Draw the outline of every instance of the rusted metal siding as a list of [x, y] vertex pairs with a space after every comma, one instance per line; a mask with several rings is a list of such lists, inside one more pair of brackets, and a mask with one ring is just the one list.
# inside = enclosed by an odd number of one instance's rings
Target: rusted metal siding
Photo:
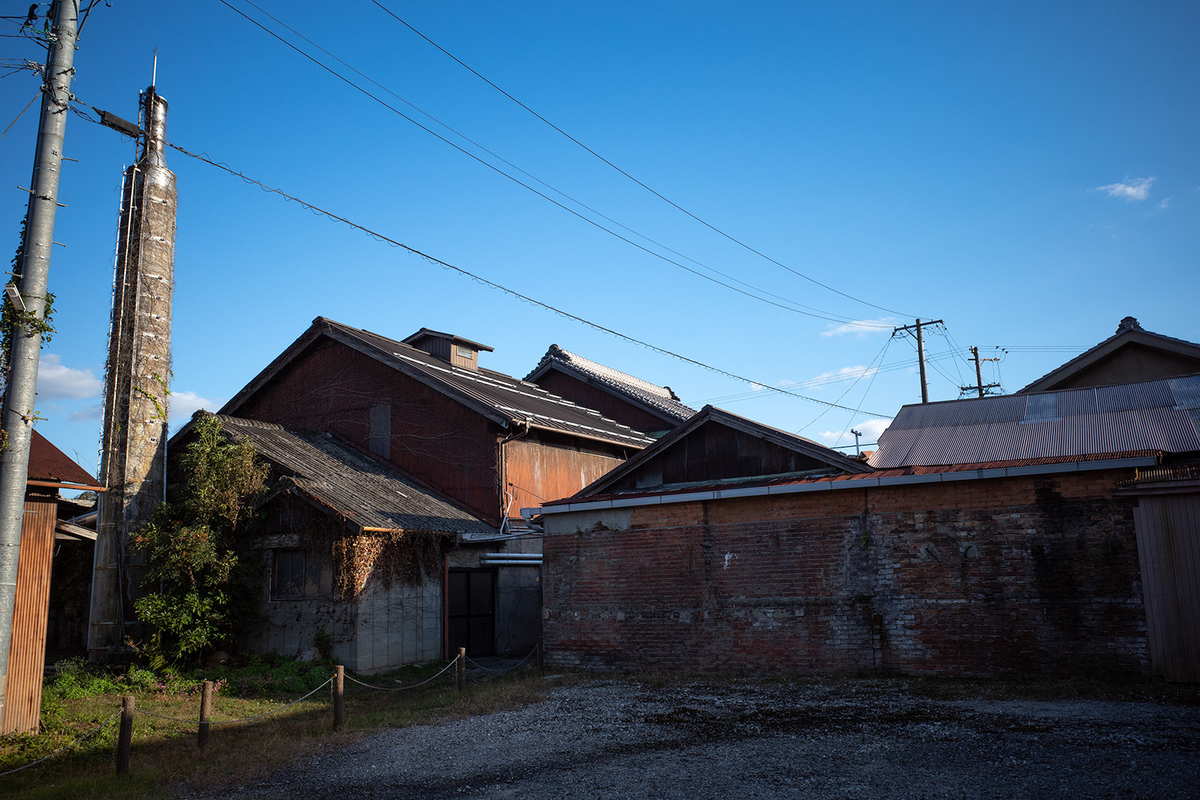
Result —
[[57, 513], [57, 500], [52, 494], [27, 495], [20, 543], [16, 592], [12, 632], [12, 642], [7, 667], [7, 681], [3, 720], [0, 724], [0, 734], [15, 732], [36, 732], [39, 724], [54, 536]]
[[1200, 682], [1200, 493], [1141, 497], [1135, 512], [1135, 521], [1152, 665], [1153, 671], [1171, 681]]
[[325, 340], [298, 357], [238, 409], [237, 416], [316, 431], [329, 431], [369, 453], [371, 436], [371, 408], [385, 403], [391, 406], [390, 462], [461, 504], [489, 524], [499, 525], [500, 509], [498, 442], [501, 428], [473, 410], [393, 368], [337, 342]]
[[606, 474], [625, 460], [622, 456], [584, 450], [564, 444], [554, 444], [537, 439], [524, 438], [504, 443], [505, 475], [512, 501], [509, 507], [509, 518], [520, 518], [520, 508], [539, 506], [545, 501], [567, 497]]

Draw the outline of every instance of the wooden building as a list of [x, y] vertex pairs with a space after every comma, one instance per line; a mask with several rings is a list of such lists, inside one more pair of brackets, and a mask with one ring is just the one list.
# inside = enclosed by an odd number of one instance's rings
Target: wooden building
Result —
[[[446, 553], [444, 581], [423, 584], [424, 604], [441, 603], [439, 650], [448, 653], [463, 645], [474, 655], [501, 654], [526, 655], [540, 636], [540, 538], [520, 518], [520, 507], [575, 493], [653, 441], [642, 433], [534, 385], [480, 366], [480, 355], [492, 349], [473, 340], [423, 328], [402, 342], [318, 317], [310, 328], [220, 410], [223, 417], [280, 425], [290, 430], [328, 435], [384, 465], [474, 521], [468, 529], [456, 530]], [[399, 652], [370, 662], [372, 669], [406, 663], [418, 657]]]
[[1155, 380], [1176, 377], [1200, 372], [1200, 345], [1144, 330], [1137, 320], [1131, 316], [1122, 319], [1114, 335], [1019, 390], [1018, 394], [1024, 394]]
[[[11, 645], [7, 666], [7, 680], [3, 718], [0, 722], [0, 734], [15, 732], [34, 732], [38, 730], [51, 591], [51, 581], [56, 531], [64, 520], [60, 508], [60, 490], [97, 491], [99, 487], [95, 479], [35, 430], [32, 434], [23, 523], [20, 542]], [[65, 508], [75, 509], [74, 505], [66, 502]]]
[[660, 386], [580, 356], [553, 344], [547, 351], [537, 366], [525, 379], [548, 391], [581, 405], [597, 410], [606, 416], [656, 439], [661, 437], [695, 415], [695, 410], [683, 404], [669, 386]]

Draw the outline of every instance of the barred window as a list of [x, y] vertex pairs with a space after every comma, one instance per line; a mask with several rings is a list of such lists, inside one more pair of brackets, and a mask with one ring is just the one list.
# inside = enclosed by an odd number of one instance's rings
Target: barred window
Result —
[[309, 556], [301, 549], [278, 549], [274, 553], [271, 590], [272, 599], [283, 600], [312, 598], [318, 596], [320, 585], [320, 569], [316, 559]]

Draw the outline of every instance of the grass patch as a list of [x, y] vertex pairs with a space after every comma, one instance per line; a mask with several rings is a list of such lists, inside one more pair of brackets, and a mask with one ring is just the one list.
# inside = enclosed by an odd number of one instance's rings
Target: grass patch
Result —
[[[77, 666], [47, 680], [43, 704], [43, 731], [39, 736], [15, 734], [0, 738], [0, 772], [25, 764], [68, 744], [118, 711], [121, 694], [134, 694], [137, 710], [189, 721], [181, 722], [139, 713], [135, 716], [130, 775], [115, 776], [116, 720], [79, 746], [40, 765], [0, 779], [0, 796], [36, 800], [56, 798], [167, 798], [174, 787], [185, 786], [212, 791], [243, 785], [327, 747], [342, 747], [380, 729], [451, 720], [519, 707], [542, 698], [544, 683], [533, 669], [469, 683], [466, 692], [455, 691], [453, 669], [431, 683], [405, 691], [376, 691], [345, 681], [345, 729], [333, 732], [331, 690], [327, 686], [302, 703], [259, 720], [212, 726], [208, 748], [199, 751], [196, 742], [200, 677], [97, 673]], [[318, 687], [332, 672], [332, 666], [263, 661], [208, 671], [210, 679], [223, 672], [224, 687], [214, 695], [212, 720], [242, 719], [272, 711], [304, 694], [314, 682]], [[366, 682], [391, 688], [411, 687], [441, 671], [444, 661], [360, 678]]]

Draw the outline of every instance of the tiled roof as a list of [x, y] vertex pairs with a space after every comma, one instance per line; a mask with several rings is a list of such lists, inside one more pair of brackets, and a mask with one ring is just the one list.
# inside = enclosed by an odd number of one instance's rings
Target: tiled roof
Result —
[[549, 393], [537, 386], [498, 372], [481, 368], [477, 370], [458, 367], [404, 343], [370, 332], [318, 317], [308, 331], [224, 407], [221, 413], [234, 414], [244, 401], [319, 336], [327, 336], [394, 368], [502, 424], [527, 423], [532, 427], [640, 449], [653, 441], [639, 432], [586, 408]]
[[28, 479], [76, 484], [86, 487], [97, 487], [98, 481], [35, 430], [33, 430], [30, 445], [28, 468]]
[[868, 462], [877, 469], [991, 462], [1027, 462], [1031, 460], [1094, 457], [1138, 451], [1185, 453], [1200, 451], [1200, 374], [1160, 380], [1053, 392], [992, 397], [905, 406], [880, 438], [879, 448]]
[[262, 457], [272, 463], [283, 484], [343, 517], [359, 528], [394, 530], [398, 529], [477, 534], [495, 534], [495, 529], [470, 514], [443, 500], [408, 476], [340, 442], [328, 434], [286, 428], [279, 425], [219, 415], [223, 430], [230, 436], [247, 438]]
[[695, 415], [697, 411], [681, 403], [669, 387], [657, 385], [582, 357], [553, 344], [533, 371], [526, 377], [525, 381], [534, 381], [548, 370], [557, 365], [569, 372], [576, 372], [624, 395], [635, 401], [649, 406], [677, 420], [684, 421]]

